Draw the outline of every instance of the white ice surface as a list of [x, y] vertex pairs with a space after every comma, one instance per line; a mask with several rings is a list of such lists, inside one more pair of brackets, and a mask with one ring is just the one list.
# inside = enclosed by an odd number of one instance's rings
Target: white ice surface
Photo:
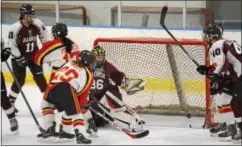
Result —
[[[189, 120], [183, 116], [173, 116], [151, 115], [141, 115], [146, 122], [145, 128], [151, 132], [147, 137], [139, 139], [132, 139], [127, 136], [122, 132], [118, 130], [108, 127], [99, 129], [98, 138], [92, 138], [92, 145], [239, 145], [232, 142], [222, 142], [215, 138], [210, 136], [208, 130], [202, 129], [201, 127], [205, 119], [201, 117], [194, 117], [190, 120]], [[8, 120], [3, 111], [1, 112], [2, 116], [1, 127], [1, 144], [4, 145], [74, 145], [76, 144], [74, 140], [71, 142], [65, 143], [61, 143], [45, 142], [38, 140], [36, 136], [39, 132], [39, 131], [21, 95], [16, 102], [16, 107], [20, 110], [17, 118], [19, 122], [19, 132], [16, 136], [10, 132], [10, 126]], [[25, 85], [23, 90], [37, 118], [41, 125], [42, 125], [41, 111], [40, 106], [42, 95], [39, 90], [39, 89], [34, 86]], [[192, 123], [193, 128], [189, 128], [187, 124]], [[60, 114], [55, 118], [60, 120]]]

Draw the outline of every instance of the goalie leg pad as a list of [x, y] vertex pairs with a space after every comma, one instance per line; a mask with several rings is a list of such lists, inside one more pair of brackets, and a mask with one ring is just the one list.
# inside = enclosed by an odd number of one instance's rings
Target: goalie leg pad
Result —
[[[122, 95], [119, 90], [117, 86], [110, 86], [107, 91], [108, 91], [114, 96], [120, 100], [122, 101]], [[112, 109], [120, 108], [121, 106], [110, 97], [109, 95], [105, 94], [106, 99], [108, 106]]]

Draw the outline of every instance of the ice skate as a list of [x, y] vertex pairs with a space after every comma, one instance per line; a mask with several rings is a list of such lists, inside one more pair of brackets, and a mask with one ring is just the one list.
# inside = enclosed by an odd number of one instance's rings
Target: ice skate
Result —
[[75, 137], [75, 134], [68, 133], [63, 130], [63, 126], [61, 123], [59, 130], [59, 135], [58, 133], [59, 138], [56, 138], [55, 142], [68, 142], [72, 141]]
[[16, 118], [13, 118], [9, 120], [10, 122], [10, 130], [15, 133], [19, 132], [18, 131], [18, 123]]
[[47, 139], [53, 137], [57, 137], [59, 135], [55, 130], [56, 122], [53, 122], [53, 125], [50, 127], [44, 132], [42, 132], [36, 136], [39, 138]]
[[232, 139], [232, 135], [233, 137], [237, 132], [236, 125], [235, 124], [231, 124], [230, 126], [229, 124], [227, 128], [224, 132], [218, 133], [218, 137], [223, 141], [228, 141]]
[[218, 135], [216, 134], [222, 131], [225, 131], [227, 127], [226, 123], [219, 123], [214, 127], [213, 127], [209, 130], [211, 134], [210, 135], [210, 136], [214, 136], [213, 137]]
[[77, 129], [75, 129], [76, 139], [76, 143], [79, 144], [90, 144], [93, 142], [90, 140], [85, 138], [83, 134], [78, 132], [80, 131]]

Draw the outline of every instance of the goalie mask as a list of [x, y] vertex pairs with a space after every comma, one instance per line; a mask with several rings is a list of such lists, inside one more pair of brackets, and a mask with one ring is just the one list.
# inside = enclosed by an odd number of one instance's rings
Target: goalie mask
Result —
[[209, 24], [206, 28], [203, 29], [203, 34], [202, 36], [203, 40], [211, 45], [211, 43], [213, 40], [217, 40], [221, 38], [223, 34], [223, 30], [222, 26], [217, 25], [213, 24]]
[[96, 67], [102, 67], [104, 64], [105, 60], [106, 52], [102, 47], [98, 45], [99, 46], [96, 46], [92, 49], [94, 50], [92, 50], [96, 57]]

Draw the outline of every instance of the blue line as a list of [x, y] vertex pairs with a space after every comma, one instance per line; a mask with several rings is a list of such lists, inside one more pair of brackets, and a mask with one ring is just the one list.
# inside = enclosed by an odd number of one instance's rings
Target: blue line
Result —
[[[121, 27], [115, 26], [91, 26], [75, 25], [66, 25], [69, 27], [73, 27], [88, 28], [99, 28], [114, 29], [129, 29], [144, 30], [164, 30], [163, 28], [155, 27], [151, 27], [145, 28], [139, 27], [125, 26]], [[170, 30], [185, 31], [202, 31], [202, 29], [200, 28], [186, 28], [188, 29], [180, 28], [167, 28]], [[223, 31], [225, 32], [241, 32], [241, 30], [230, 29], [226, 29], [226, 30]], [[13, 23], [2, 23], [2, 25], [10, 25]], [[50, 27], [54, 25], [46, 24], [46, 26], [50, 26]]]

